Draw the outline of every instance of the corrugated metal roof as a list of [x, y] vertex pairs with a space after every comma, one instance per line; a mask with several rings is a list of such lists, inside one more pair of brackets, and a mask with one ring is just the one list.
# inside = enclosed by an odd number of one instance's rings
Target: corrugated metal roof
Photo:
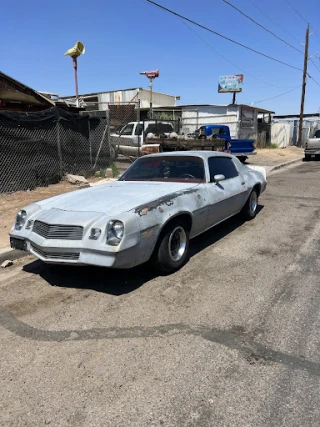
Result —
[[[120, 92], [133, 91], [133, 90], [150, 92], [148, 89], [140, 88], [125, 88], [127, 89], [122, 89], [107, 91], [94, 92], [94, 93], [79, 94], [79, 97], [83, 97], [96, 96], [102, 94], [112, 93], [116, 92]], [[153, 94], [156, 94], [170, 96], [175, 98], [178, 96], [162, 93], [163, 92], [159, 92], [152, 90]], [[76, 95], [73, 95], [69, 96], [61, 96], [60, 99], [74, 98], [75, 96]]]

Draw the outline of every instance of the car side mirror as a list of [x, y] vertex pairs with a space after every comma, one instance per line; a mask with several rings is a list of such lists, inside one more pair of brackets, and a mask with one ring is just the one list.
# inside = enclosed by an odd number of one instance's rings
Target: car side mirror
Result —
[[224, 180], [225, 180], [225, 176], [222, 174], [218, 174], [213, 177], [213, 181], [214, 183], [218, 183]]
[[120, 135], [120, 131], [116, 131], [116, 134]]

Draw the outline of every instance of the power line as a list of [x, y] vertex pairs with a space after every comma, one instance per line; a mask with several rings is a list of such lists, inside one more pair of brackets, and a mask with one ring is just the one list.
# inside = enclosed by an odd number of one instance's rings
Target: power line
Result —
[[320, 88], [320, 83], [315, 80], [312, 76], [308, 76], [317, 84]]
[[316, 64], [313, 59], [310, 59], [312, 63], [319, 72], [320, 72], [320, 69]]
[[151, 0], [144, 0], [147, 2], [178, 17], [195, 25], [209, 32], [229, 41], [244, 48], [264, 57], [291, 68], [299, 71], [303, 71], [302, 69], [270, 56], [254, 49], [234, 40], [215, 31], [186, 17], [163, 6]]
[[261, 28], [273, 36], [277, 39], [289, 46], [293, 49], [297, 51], [302, 54], [303, 54], [303, 52], [280, 37], [265, 27], [261, 24], [256, 21], [248, 15], [246, 14], [227, 0], [221, 0], [225, 3], [234, 9], [242, 15]]
[[300, 17], [304, 22], [305, 20], [305, 23], [309, 24], [309, 20], [308, 22], [302, 15], [292, 4], [289, 0], [286, 0], [286, 1], [291, 7]]
[[[289, 0], [286, 0], [286, 1], [290, 6], [296, 13], [305, 23], [309, 24], [309, 21], [295, 8]], [[315, 35], [319, 38], [320, 38], [316, 32], [315, 31]], [[314, 27], [312, 26], [310, 27], [314, 29]]]
[[253, 6], [263, 14], [276, 25], [282, 30], [288, 34], [288, 35], [294, 39], [300, 44], [300, 40], [292, 34], [288, 32], [288, 31], [279, 24], [271, 17], [264, 11], [259, 7], [251, 0], [248, 0]]
[[300, 85], [290, 90], [280, 94], [273, 97], [272, 97], [255, 102], [253, 104], [263, 103], [264, 102], [278, 98], [296, 90], [300, 88], [301, 88], [302, 85]]
[[273, 87], [280, 88], [282, 88], [280, 86], [264, 81], [250, 74], [236, 64], [231, 61], [217, 50], [209, 43], [195, 31], [194, 31], [192, 27], [185, 22], [186, 21], [181, 20], [183, 23], [191, 31], [201, 40], [216, 53], [221, 56], [224, 60], [228, 62], [232, 65], [237, 68], [248, 76], [262, 83]]

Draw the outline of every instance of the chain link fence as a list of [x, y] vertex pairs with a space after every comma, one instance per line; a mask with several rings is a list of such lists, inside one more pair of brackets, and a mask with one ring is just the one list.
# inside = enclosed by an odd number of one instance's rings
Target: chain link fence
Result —
[[41, 112], [29, 113], [0, 111], [0, 193], [12, 192], [22, 190], [31, 190], [39, 186], [46, 186], [53, 183], [57, 183], [67, 173], [73, 173], [87, 176], [94, 173], [96, 169], [109, 166], [110, 158], [110, 149], [108, 140], [109, 122], [106, 112], [76, 115], [56, 108], [52, 108]]

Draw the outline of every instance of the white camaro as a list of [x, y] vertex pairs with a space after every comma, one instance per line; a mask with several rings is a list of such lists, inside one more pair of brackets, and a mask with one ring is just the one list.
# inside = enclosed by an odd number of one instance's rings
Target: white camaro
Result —
[[251, 168], [240, 163], [238, 159], [230, 154], [208, 151], [188, 151], [184, 152], [163, 153], [141, 157], [134, 162], [118, 181], [112, 183], [64, 194], [29, 205], [18, 212], [15, 223], [10, 233], [11, 247], [29, 251], [44, 262], [62, 264], [85, 264], [117, 268], [130, 268], [151, 260], [160, 271], [169, 272], [177, 270], [187, 261], [189, 240], [239, 212], [247, 219], [255, 218], [258, 205], [258, 197], [266, 189], [266, 176], [264, 168]]

